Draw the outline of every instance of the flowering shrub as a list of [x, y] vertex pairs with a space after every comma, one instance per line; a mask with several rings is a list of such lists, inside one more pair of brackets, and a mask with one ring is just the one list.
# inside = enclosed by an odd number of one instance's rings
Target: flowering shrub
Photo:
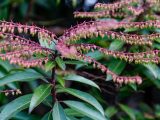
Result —
[[[74, 62], [80, 62], [77, 66], [87, 65], [94, 69], [98, 69], [103, 74], [107, 75], [106, 81], [112, 80], [115, 84], [120, 85], [127, 84], [134, 85], [143, 83], [144, 78], [138, 72], [134, 72], [130, 75], [126, 74], [121, 75], [121, 71], [117, 73], [116, 68], [113, 63], [112, 68], [102, 63], [95, 58], [89, 55], [89, 54], [97, 52], [108, 58], [114, 58], [122, 62], [146, 66], [153, 71], [152, 65], [159, 64], [160, 60], [159, 56], [160, 54], [160, 50], [154, 47], [160, 37], [159, 33], [150, 33], [150, 31], [155, 31], [160, 28], [160, 22], [153, 7], [160, 2], [157, 0], [153, 1], [145, 0], [147, 1], [135, 0], [124, 0], [109, 4], [96, 3], [94, 12], [75, 12], [73, 16], [83, 18], [91, 18], [95, 20], [78, 24], [64, 32], [62, 36], [58, 37], [53, 33], [45, 29], [34, 26], [20, 24], [18, 23], [2, 21], [0, 23], [0, 35], [1, 39], [0, 44], [0, 49], [1, 53], [0, 56], [1, 60], [10, 62], [10, 64], [14, 64], [16, 68], [21, 70], [14, 72], [10, 72], [10, 76], [3, 77], [0, 81], [0, 86], [5, 86], [3, 85], [12, 86], [12, 82], [22, 82], [36, 79], [40, 79], [44, 81], [41, 85], [34, 89], [34, 93], [21, 96], [2, 107], [0, 115], [0, 120], [6, 120], [16, 116], [21, 111], [24, 109], [29, 108], [29, 113], [33, 112], [33, 109], [42, 103], [46, 104], [51, 109], [42, 119], [47, 119], [60, 120], [72, 120], [87, 117], [96, 120], [105, 120], [112, 116], [110, 116], [104, 112], [103, 108], [96, 98], [87, 92], [83, 92], [77, 89], [70, 88], [67, 84], [70, 81], [74, 81], [86, 84], [93, 87], [93, 88], [101, 90], [101, 88], [94, 82], [77, 74], [76, 71], [73, 72], [66, 68], [67, 60], [73, 60], [68, 62], [68, 64], [74, 64]], [[115, 50], [111, 48], [104, 48], [103, 45], [99, 45], [92, 43], [88, 43], [87, 39], [94, 39], [99, 38], [102, 40], [108, 39], [109, 40], [116, 40], [115, 45], [121, 45], [122, 50], [116, 48]], [[83, 101], [67, 100], [67, 98], [58, 96], [63, 93], [64, 94], [69, 94], [82, 100]], [[22, 94], [18, 88], [14, 90], [2, 90], [1, 93], [5, 93], [6, 96], [10, 94]], [[28, 36], [34, 38], [38, 38], [39, 43], [28, 39], [27, 37], [22, 37], [22, 35]], [[131, 46], [135, 46], [140, 49], [138, 52], [133, 51]], [[127, 108], [123, 105], [119, 105], [125, 112]], [[148, 34], [139, 34], [147, 29]], [[61, 104], [63, 104], [66, 109], [64, 110]], [[129, 113], [130, 118], [134, 119]], [[111, 18], [109, 19], [101, 19], [103, 18]], [[123, 63], [121, 68], [124, 68]], [[25, 68], [23, 69], [17, 66]], [[71, 108], [66, 108], [67, 106]], [[152, 17], [152, 19], [148, 18]]]

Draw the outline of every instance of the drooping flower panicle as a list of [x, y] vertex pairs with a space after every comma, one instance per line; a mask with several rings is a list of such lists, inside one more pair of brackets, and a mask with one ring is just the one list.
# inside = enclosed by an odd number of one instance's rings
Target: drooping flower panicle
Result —
[[[142, 79], [139, 75], [131, 76], [120, 76], [116, 74], [110, 70], [105, 66], [96, 60], [90, 57], [85, 55], [88, 51], [94, 52], [95, 50], [100, 52], [107, 56], [111, 56], [129, 62], [137, 63], [139, 64], [156, 63], [156, 64], [160, 63], [160, 50], [149, 50], [144, 52], [140, 52], [134, 53], [123, 51], [117, 51], [109, 50], [105, 48], [91, 44], [78, 43], [77, 41], [81, 39], [81, 38], [85, 39], [99, 36], [102, 37], [106, 36], [112, 40], [117, 39], [131, 45], [136, 45], [150, 47], [156, 39], [160, 38], [160, 33], [147, 34], [143, 35], [137, 34], [131, 34], [123, 31], [125, 29], [129, 29], [131, 28], [137, 30], [137, 29], [156, 28], [160, 28], [160, 21], [156, 20], [152, 20], [143, 22], [130, 22], [132, 21], [138, 16], [145, 13], [146, 7], [145, 9], [143, 1], [139, 0], [124, 0], [109, 4], [105, 4], [97, 3], [94, 8], [101, 11], [87, 12], [75, 12], [75, 17], [89, 17], [93, 18], [106, 17], [122, 17], [126, 18], [119, 21], [113, 19], [105, 20], [101, 20], [86, 22], [77, 25], [65, 31], [63, 35], [57, 38], [55, 34], [45, 29], [34, 26], [25, 25], [17, 23], [12, 22], [0, 21], [0, 58], [3, 60], [7, 60], [13, 64], [17, 64], [24, 67], [42, 67], [48, 60], [53, 60], [55, 52], [51, 49], [43, 47], [38, 43], [32, 41], [25, 38], [21, 37], [21, 33], [38, 37], [38, 39], [43, 40], [50, 44], [50, 43], [54, 42], [56, 43], [55, 47], [58, 52], [58, 55], [61, 54], [61, 57], [71, 59], [80, 60], [86, 62], [90, 64], [95, 68], [99, 69], [104, 73], [112, 76], [114, 82], [121, 84], [135, 83], [140, 84], [142, 83]], [[149, 7], [158, 2], [158, 0], [156, 0], [153, 2], [146, 0], [147, 4], [149, 4]], [[134, 3], [138, 5], [136, 8], [134, 5]], [[116, 32], [120, 30], [122, 32]]]
[[36, 26], [25, 25], [17, 23], [12, 22], [0, 21], [0, 28], [3, 33], [5, 32], [5, 33], [7, 32], [12, 33], [16, 32], [21, 33], [29, 34], [33, 36], [36, 35], [38, 35], [39, 38], [43, 38], [48, 42], [50, 43], [52, 41], [56, 38], [56, 35], [53, 33], [45, 29], [40, 28]]

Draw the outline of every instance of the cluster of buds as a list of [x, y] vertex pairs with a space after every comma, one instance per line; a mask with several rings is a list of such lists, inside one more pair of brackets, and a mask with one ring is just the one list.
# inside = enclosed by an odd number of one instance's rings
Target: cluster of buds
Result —
[[[0, 32], [0, 38], [2, 39], [1, 42], [4, 40], [5, 40], [5, 42], [11, 42], [9, 41], [17, 42], [17, 44], [27, 44], [25, 45], [29, 44], [27, 45], [31, 44], [34, 44], [36, 46], [41, 46], [37, 43], [32, 41], [19, 36], [17, 36], [13, 34]], [[6, 40], [7, 40], [8, 41], [6, 41]]]
[[117, 75], [113, 76], [113, 81], [119, 84], [125, 83], [123, 84], [134, 83], [141, 84], [142, 82], [142, 78], [139, 76], [128, 77], [126, 76], [115, 76]]
[[142, 22], [119, 22], [119, 26], [118, 24], [119, 28], [136, 28], [140, 29], [149, 28], [160, 28], [160, 21], [158, 20], [148, 20], [150, 21]]
[[8, 52], [4, 54], [0, 54], [0, 58], [3, 60], [7, 60], [12, 64], [17, 64], [21, 66], [29, 68], [30, 67], [34, 67], [38, 66], [41, 67], [44, 62], [45, 64], [48, 60], [48, 57], [36, 58], [32, 57], [34, 53], [35, 54], [39, 53], [43, 54], [42, 53], [46, 56], [47, 56], [48, 52], [43, 50], [44, 49], [39, 48], [29, 47], [26, 48], [26, 50], [24, 46], [22, 50], [15, 51], [9, 52]]
[[74, 59], [81, 60], [82, 60], [89, 63], [93, 65], [93, 67], [98, 69], [102, 71], [102, 72], [108, 74], [106, 75], [110, 74], [112, 77], [114, 82], [121, 84], [125, 83], [123, 84], [134, 83], [141, 84], [142, 82], [142, 78], [139, 76], [134, 76], [130, 77], [126, 76], [119, 76], [114, 73], [111, 71], [106, 67], [94, 59], [88, 56], [86, 56], [83, 54], [77, 53], [77, 57]]
[[154, 4], [159, 4], [160, 2], [160, 0], [146, 0], [146, 2]]
[[8, 33], [6, 32], [11, 33], [13, 33], [18, 31], [18, 33], [32, 34], [31, 35], [33, 36], [38, 34], [39, 37], [44, 38], [46, 38], [43, 40], [45, 40], [49, 43], [56, 38], [55, 34], [54, 34], [51, 32], [45, 29], [40, 28], [35, 26], [24, 25], [17, 23], [2, 21], [0, 21], [0, 30], [4, 33]]
[[128, 10], [133, 14], [137, 16], [144, 12], [144, 9], [142, 7], [136, 8], [131, 6], [127, 8], [129, 9]]
[[128, 62], [135, 62], [136, 64], [140, 63], [138, 64], [147, 63], [156, 63], [156, 64], [160, 63], [160, 58], [159, 56], [160, 50], [154, 50], [143, 52], [133, 53], [129, 53], [118, 51], [106, 50], [108, 49], [102, 48], [100, 47], [95, 45], [89, 44], [76, 44], [74, 45], [80, 53], [87, 52], [90, 50], [93, 52], [96, 50], [97, 50], [104, 54], [108, 56], [112, 56], [116, 58], [118, 58], [122, 60], [124, 60]]
[[99, 31], [99, 35], [103, 37], [105, 35], [106, 35], [112, 38], [113, 39], [118, 39], [127, 43], [127, 44], [136, 45], [152, 45], [152, 41], [150, 39], [151, 37], [153, 41], [155, 39], [159, 37], [160, 37], [159, 34], [148, 35], [144, 35], [130, 34], [120, 32], [106, 31], [102, 32], [104, 31]]
[[0, 57], [4, 60], [8, 59], [7, 60], [13, 59], [11, 58], [13, 57], [24, 57], [22, 56], [27, 57], [29, 57], [35, 54], [40, 54], [49, 55], [48, 51], [44, 51], [42, 48], [36, 47], [32, 47], [32, 48], [28, 46], [21, 46], [22, 49], [18, 50], [19, 49], [13, 50], [10, 52], [8, 52], [4, 51], [7, 53], [4, 53], [0, 54]]
[[114, 17], [122, 17], [120, 18], [128, 16], [125, 9], [127, 9], [129, 12], [130, 10], [133, 15], [138, 15], [142, 13], [143, 12], [144, 12], [143, 8], [135, 8], [129, 5], [132, 5], [130, 4], [137, 2], [135, 3], [140, 3], [140, 1], [138, 0], [121, 0], [123, 1], [116, 2], [112, 4], [106, 4], [98, 3], [95, 5], [95, 9], [100, 9], [100, 11], [92, 12], [75, 12], [74, 15], [75, 17], [88, 18], [96, 18], [109, 17], [113, 18]]
[[111, 17], [112, 16], [111, 13], [113, 12], [109, 11], [100, 11], [98, 12], [74, 12], [74, 17], [87, 18], [98, 18], [107, 17]]
[[[0, 52], [1, 50], [0, 58], [3, 60], [7, 60], [12, 64], [17, 64], [21, 66], [29, 68], [30, 67], [35, 67], [37, 66], [42, 67], [42, 65], [48, 61], [48, 58], [51, 53], [52, 55], [52, 51], [50, 49], [41, 47], [39, 44], [34, 42], [30, 40], [28, 40], [19, 36], [14, 35], [9, 33], [0, 33], [1, 37], [3, 40], [0, 41]], [[42, 56], [41, 58], [37, 57], [39, 58], [36, 57], [37, 54]]]
[[96, 9], [109, 10], [117, 10], [121, 8], [125, 7], [131, 4], [136, 2], [136, 3], [140, 1], [138, 0], [123, 0], [110, 4], [97, 3], [94, 8]]
[[107, 18], [105, 17], [112, 18], [121, 18], [126, 16], [126, 13], [122, 12], [118, 12], [108, 11], [105, 10], [105, 11], [90, 12], [74, 12], [74, 17], [87, 18], [96, 18], [94, 19], [101, 18], [105, 18], [103, 17]]
[[27, 60], [29, 59], [26, 60], [21, 58], [15, 58], [13, 57], [10, 61], [11, 64], [16, 64], [23, 67], [28, 68], [35, 67], [39, 66], [37, 67], [42, 67], [43, 69], [43, 65], [47, 63], [49, 59], [47, 58], [49, 57], [44, 58], [36, 59]]
[[73, 57], [73, 59], [76, 58], [77, 52], [77, 50], [75, 46], [71, 46], [69, 47], [61, 42], [59, 42], [58, 44], [57, 42], [56, 49], [61, 53], [62, 57], [63, 57], [72, 59]]
[[111, 29], [115, 29], [119, 26], [117, 26], [118, 24], [119, 23], [114, 20], [109, 20], [107, 21], [102, 21], [88, 22], [78, 25], [70, 29], [63, 34], [59, 39], [60, 41], [64, 41], [64, 42], [69, 44], [69, 43], [80, 39], [81, 38], [85, 38], [89, 37], [98, 36], [98, 33], [101, 31], [107, 31]]
[[99, 36], [104, 37], [105, 35], [109, 36], [113, 39], [115, 39], [115, 38], [123, 41], [127, 43], [127, 44], [140, 45], [152, 45], [153, 40], [160, 38], [160, 34], [158, 33], [148, 35], [144, 35], [130, 34], [119, 32], [110, 31], [111, 29], [126, 28], [144, 28], [151, 27], [160, 28], [160, 21], [156, 21], [138, 22], [117, 22], [113, 20], [108, 20], [110, 21], [101, 21], [89, 22], [81, 24], [72, 28], [63, 34], [59, 39], [59, 40], [63, 41], [68, 44], [73, 43], [71, 42], [75, 42], [78, 40], [82, 38], [90, 38]]
[[10, 95], [10, 94], [14, 96], [14, 95], [18, 95], [23, 93], [19, 90], [21, 89], [16, 89], [14, 90], [8, 90], [0, 91], [0, 93], [4, 93], [6, 97], [7, 96]]

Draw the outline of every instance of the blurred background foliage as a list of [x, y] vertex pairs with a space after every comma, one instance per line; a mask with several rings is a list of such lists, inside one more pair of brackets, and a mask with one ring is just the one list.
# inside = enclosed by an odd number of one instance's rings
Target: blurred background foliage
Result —
[[[79, 75], [87, 78], [94, 81], [101, 88], [101, 92], [95, 88], [92, 88], [75, 82], [65, 83], [70, 87], [84, 91], [94, 96], [101, 104], [105, 110], [105, 115], [114, 120], [151, 120], [160, 119], [160, 69], [159, 65], [150, 64], [148, 65], [139, 65], [129, 64], [123, 61], [111, 58], [106, 57], [98, 52], [93, 53], [89, 53], [89, 55], [105, 64], [107, 66], [113, 71], [118, 74], [124, 75], [131, 75], [135, 73], [139, 73], [144, 79], [143, 83], [139, 87], [135, 84], [124, 85], [122, 86], [117, 85], [112, 82], [110, 76], [105, 76], [100, 72], [94, 69], [90, 66], [87, 66], [83, 63], [75, 61], [64, 61], [67, 67], [68, 73], [75, 73]], [[96, 2], [111, 2], [113, 1], [105, 0], [98, 1], [96, 0], [0, 0], [0, 19], [2, 20], [18, 22], [28, 24], [34, 24], [38, 26], [44, 27], [60, 36], [65, 30], [71, 26], [75, 25], [84, 21], [85, 20], [75, 19], [73, 17], [73, 11], [90, 11], [93, 7]], [[25, 79], [24, 75], [29, 76], [34, 72], [34, 79], [39, 78], [39, 75], [50, 75], [50, 73], [36, 68], [24, 70], [23, 68], [13, 65], [11, 65], [7, 62], [0, 61], [0, 90], [11, 89], [15, 89], [20, 88], [23, 94], [32, 93], [37, 86], [44, 82], [42, 81], [29, 79]], [[44, 115], [49, 116], [50, 109], [47, 101], [51, 101], [49, 96], [46, 101], [44, 101], [42, 105], [40, 105], [30, 114], [26, 111], [20, 112], [13, 117], [14, 120], [38, 120], [42, 118], [43, 120], [47, 120]], [[98, 45], [102, 46], [111, 50], [123, 50], [129, 47], [131, 51], [136, 51], [137, 46], [127, 46], [123, 43], [116, 40], [112, 41], [106, 37], [102, 39], [100, 38], [88, 39], [87, 43], [94, 43]], [[0, 110], [6, 104], [16, 98], [18, 96], [5, 96], [4, 94], [0, 94]], [[86, 117], [71, 110], [70, 108], [65, 109], [66, 114], [73, 117], [77, 116], [81, 118], [81, 120], [90, 120], [90, 118]], [[60, 73], [57, 77], [59, 83], [63, 85], [64, 79]], [[59, 95], [58, 98], [64, 100], [72, 97], [68, 95]], [[160, 49], [159, 40], [152, 46], [157, 49]], [[50, 70], [54, 66], [47, 66], [46, 69]], [[149, 32], [149, 30], [145, 30], [143, 31], [139, 31], [144, 33]], [[16, 82], [6, 82], [11, 80]], [[75, 101], [76, 99], [74, 96], [73, 98]], [[160, 31], [157, 28], [156, 31]], [[108, 82], [103, 82], [106, 80]], [[74, 79], [78, 79], [77, 77]]]

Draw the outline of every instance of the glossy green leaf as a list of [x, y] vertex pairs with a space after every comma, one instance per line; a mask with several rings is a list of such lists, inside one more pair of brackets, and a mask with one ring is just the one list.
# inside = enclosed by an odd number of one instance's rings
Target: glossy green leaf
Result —
[[57, 74], [56, 79], [60, 84], [61, 86], [65, 87], [65, 81], [62, 76], [58, 76]]
[[20, 81], [19, 82], [29, 81], [37, 79], [44, 78], [44, 76], [43, 76], [39, 73], [35, 71], [32, 70], [28, 71], [30, 70], [26, 70], [24, 71], [20, 71], [13, 73], [11, 73], [4, 77], [0, 78], [0, 86], [1, 86], [5, 85], [12, 82]]
[[41, 117], [37, 115], [32, 115], [26, 112], [19, 112], [11, 118], [14, 120], [40, 120]]
[[102, 59], [104, 55], [100, 52], [98, 51], [93, 51], [95, 52], [90, 52], [86, 54], [86, 55], [91, 57], [97, 60], [98, 60]]
[[147, 68], [141, 67], [140, 72], [142, 72], [152, 83], [156, 85], [157, 88], [160, 88], [160, 70], [158, 66], [154, 64], [145, 64], [143, 65]]
[[63, 70], [67, 69], [66, 68], [66, 66], [63, 60], [59, 57], [58, 57], [55, 59], [59, 67]]
[[21, 111], [29, 107], [29, 106], [31, 99], [32, 95], [30, 94], [26, 95], [25, 95], [18, 98], [7, 104], [3, 109], [0, 114], [0, 120], [7, 120], [11, 118], [12, 116]]
[[158, 66], [154, 64], [144, 64], [144, 65], [147, 69], [149, 71], [146, 71], [147, 74], [146, 75], [151, 79], [155, 78], [154, 79], [160, 78], [160, 70]]
[[94, 120], [88, 117], [84, 117], [80, 120]]
[[70, 108], [67, 108], [64, 110], [67, 116], [82, 117], [83, 117], [85, 116], [81, 114]]
[[78, 65], [78, 64], [82, 65], [87, 64], [85, 62], [81, 61], [70, 60], [66, 60], [65, 62], [64, 60], [65, 64], [67, 64]]
[[41, 120], [52, 120], [52, 112], [51, 111], [47, 113], [46, 113]]
[[88, 79], [78, 75], [75, 74], [71, 74], [63, 78], [66, 80], [69, 80], [83, 83], [94, 87], [99, 89], [100, 90], [99, 86], [92, 81]]
[[8, 61], [4, 61], [0, 60], [0, 65], [7, 71], [9, 71], [14, 68], [13, 65], [11, 65]]
[[66, 116], [64, 112], [63, 107], [59, 104], [61, 103], [55, 102], [53, 109], [52, 115], [53, 119], [54, 120], [67, 120]]
[[[103, 58], [104, 54], [103, 54], [98, 51], [93, 51], [95, 52], [90, 52], [85, 55], [88, 56], [89, 56], [97, 60], [99, 60]], [[84, 66], [88, 65], [88, 63], [87, 63], [84, 61], [83, 60], [84, 64], [78, 64], [76, 67], [76, 69], [79, 69]]]
[[109, 106], [111, 107], [107, 107], [107, 109], [105, 111], [105, 116], [106, 114], [109, 118], [116, 114], [118, 111], [116, 108], [117, 107]]
[[133, 83], [129, 83], [131, 84], [128, 84], [130, 88], [131, 87], [134, 91], [137, 91], [137, 84]]
[[41, 85], [35, 89], [35, 90], [32, 97], [29, 109], [29, 113], [37, 106], [48, 96], [51, 92], [52, 87], [51, 84], [45, 84]]
[[129, 116], [131, 120], [136, 120], [135, 111], [127, 106], [122, 104], [119, 104], [120, 108]]
[[106, 118], [99, 112], [93, 109], [91, 108], [93, 107], [90, 107], [83, 103], [84, 102], [73, 101], [67, 100], [69, 101], [64, 101], [64, 103], [76, 111], [87, 116], [88, 117], [93, 119], [94, 120], [107, 120], [107, 118]]
[[109, 50], [120, 50], [123, 46], [124, 44], [125, 43], [119, 40], [117, 40], [113, 41], [110, 45]]
[[55, 47], [55, 43], [53, 41], [49, 44], [46, 40], [43, 40], [47, 38], [43, 38], [38, 36], [40, 38], [38, 38], [41, 46], [44, 47], [51, 49], [53, 49], [54, 51]]
[[47, 72], [51, 70], [53, 70], [51, 69], [55, 67], [55, 62], [51, 61], [48, 61], [45, 65], [45, 71]]
[[67, 120], [80, 120], [72, 116], [67, 116]]
[[100, 111], [102, 115], [104, 115], [104, 111], [102, 107], [99, 103], [94, 97], [89, 94], [85, 92], [83, 92], [79, 90], [68, 88], [62, 88], [63, 91], [68, 93], [72, 95], [81, 99], [82, 100], [83, 100], [88, 103], [95, 107], [98, 111]]
[[[115, 73], [119, 75], [124, 69], [126, 65], [127, 64], [123, 61], [116, 59], [114, 59], [109, 63], [108, 68], [108, 69]], [[112, 79], [111, 75], [108, 74], [106, 80], [108, 81]]]

